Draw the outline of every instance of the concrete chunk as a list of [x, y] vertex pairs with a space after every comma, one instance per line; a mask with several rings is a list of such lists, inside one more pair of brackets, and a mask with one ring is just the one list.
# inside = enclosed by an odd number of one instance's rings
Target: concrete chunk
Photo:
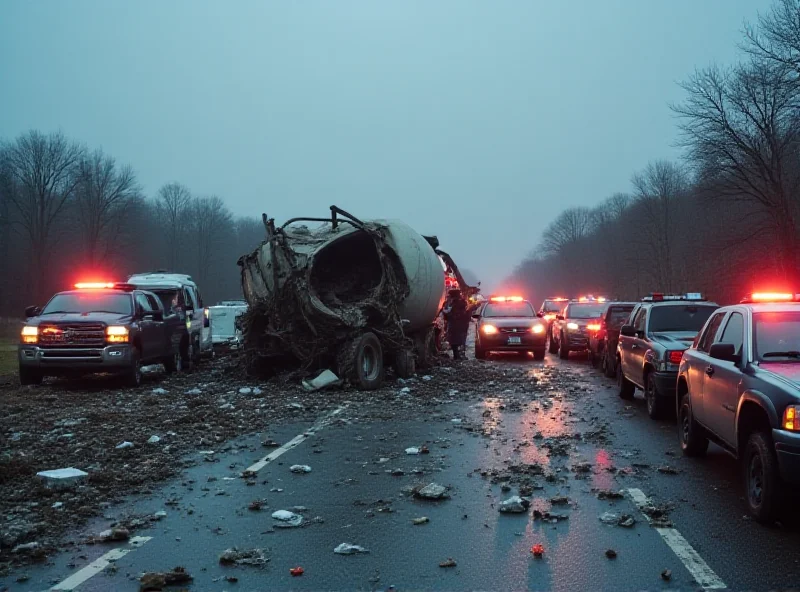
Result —
[[50, 470], [38, 472], [37, 476], [44, 481], [47, 486], [53, 489], [67, 489], [75, 486], [85, 481], [86, 477], [88, 477], [88, 473], [75, 468], [64, 468], [62, 469]]

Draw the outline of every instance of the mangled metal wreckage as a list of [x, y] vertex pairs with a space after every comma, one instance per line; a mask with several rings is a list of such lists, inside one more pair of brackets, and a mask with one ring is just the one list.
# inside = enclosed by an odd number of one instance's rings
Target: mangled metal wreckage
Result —
[[415, 373], [415, 365], [429, 365], [435, 352], [435, 324], [445, 296], [445, 265], [435, 249], [439, 242], [434, 238], [425, 238], [402, 222], [393, 220], [362, 221], [332, 205], [330, 218], [293, 218], [277, 228], [274, 220], [263, 216], [267, 238], [254, 252], [240, 258], [243, 291], [250, 308], [241, 321], [249, 370], [265, 373], [291, 364], [305, 369], [330, 368], [361, 389], [377, 389], [383, 379], [385, 366], [393, 366], [397, 376], [407, 377]]

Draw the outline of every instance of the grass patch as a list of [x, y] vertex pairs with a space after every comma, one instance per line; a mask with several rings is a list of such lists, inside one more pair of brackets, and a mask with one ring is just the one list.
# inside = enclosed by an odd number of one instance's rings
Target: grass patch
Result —
[[0, 337], [0, 376], [14, 374], [18, 371], [17, 354], [17, 339], [9, 337]]

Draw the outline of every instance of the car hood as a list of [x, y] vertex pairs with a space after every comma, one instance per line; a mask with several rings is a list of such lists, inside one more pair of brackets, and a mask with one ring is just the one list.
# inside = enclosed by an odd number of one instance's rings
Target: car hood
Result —
[[653, 339], [669, 348], [676, 349], [687, 349], [693, 342], [697, 335], [697, 333], [692, 331], [676, 331], [674, 332], [657, 332], [652, 334]]
[[122, 315], [117, 313], [113, 313], [91, 312], [93, 313], [73, 313], [51, 314], [28, 319], [27, 324], [32, 325], [49, 324], [84, 323], [101, 322], [107, 324], [123, 324], [131, 322], [132, 318], [131, 315]]
[[502, 327], [529, 327], [538, 324], [543, 324], [547, 323], [543, 319], [536, 317], [484, 317], [481, 321], [493, 325], [499, 328]]
[[776, 376], [786, 382], [792, 383], [796, 387], [800, 386], [800, 363], [794, 362], [759, 362], [759, 369]]

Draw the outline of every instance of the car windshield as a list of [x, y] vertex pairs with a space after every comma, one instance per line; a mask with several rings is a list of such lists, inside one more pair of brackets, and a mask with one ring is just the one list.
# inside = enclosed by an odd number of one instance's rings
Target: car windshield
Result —
[[87, 292], [85, 293], [64, 293], [55, 295], [44, 308], [42, 315], [65, 313], [80, 313], [105, 312], [123, 315], [132, 314], [132, 305], [130, 293]]
[[633, 306], [626, 307], [612, 306], [609, 310], [607, 325], [611, 328], [619, 329], [628, 319], [633, 308]]
[[566, 318], [577, 319], [588, 319], [600, 317], [603, 311], [605, 305], [601, 304], [570, 304], [567, 309], [566, 314]]
[[668, 305], [653, 307], [650, 313], [649, 332], [699, 332], [709, 317], [718, 307], [714, 305]]
[[753, 315], [754, 323], [753, 328], [754, 338], [755, 358], [761, 361], [781, 361], [796, 360], [800, 359], [800, 312], [760, 312]]
[[485, 306], [482, 317], [522, 317], [531, 318], [536, 316], [529, 302], [508, 302], [506, 303], [489, 303]]
[[543, 312], [548, 313], [558, 313], [563, 307], [563, 302], [555, 301], [545, 301], [542, 306]]

